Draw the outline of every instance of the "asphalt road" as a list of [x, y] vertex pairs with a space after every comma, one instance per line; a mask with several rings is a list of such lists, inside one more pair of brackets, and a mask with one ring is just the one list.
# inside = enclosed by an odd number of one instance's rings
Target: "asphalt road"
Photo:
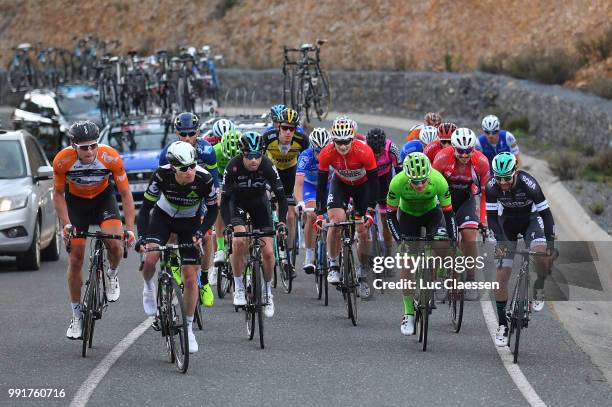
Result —
[[[243, 314], [235, 313], [230, 298], [217, 301], [214, 308], [205, 311], [205, 331], [196, 332], [201, 351], [191, 356], [189, 371], [184, 376], [166, 361], [165, 348], [159, 333], [148, 328], [118, 359], [93, 390], [88, 405], [154, 405], [333, 405], [338, 406], [427, 404], [497, 406], [520, 406], [529, 404], [503, 365], [487, 329], [480, 302], [467, 303], [463, 327], [458, 335], [453, 333], [443, 304], [432, 315], [428, 352], [422, 353], [414, 337], [404, 337], [398, 331], [403, 309], [400, 293], [374, 294], [370, 301], [360, 302], [358, 327], [353, 327], [347, 318], [341, 296], [331, 289], [329, 307], [316, 300], [313, 277], [299, 272], [291, 295], [275, 290], [276, 315], [265, 321], [266, 350], [259, 349], [258, 341], [247, 340]], [[80, 356], [81, 342], [66, 339], [65, 334], [71, 314], [65, 281], [66, 255], [57, 262], [45, 263], [39, 272], [18, 272], [11, 258], [0, 258], [0, 307], [2, 327], [0, 331], [0, 405], [21, 405], [7, 398], [9, 388], [46, 388], [65, 389], [64, 399], [27, 400], [28, 405], [68, 405], [86, 378], [101, 371], [99, 365], [118, 343], [146, 319], [141, 303], [142, 280], [137, 270], [137, 256], [132, 252], [120, 269], [121, 299], [110, 306], [96, 326], [94, 346], [86, 360]], [[547, 306], [541, 313], [535, 314], [521, 341], [520, 369], [535, 392], [546, 405], [558, 406], [610, 405], [612, 389], [586, 354], [582, 352]]]

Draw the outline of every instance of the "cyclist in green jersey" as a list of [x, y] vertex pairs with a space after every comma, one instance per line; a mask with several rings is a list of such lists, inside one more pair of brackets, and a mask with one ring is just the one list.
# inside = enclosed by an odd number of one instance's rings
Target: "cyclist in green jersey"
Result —
[[[431, 167], [431, 163], [425, 154], [418, 152], [410, 153], [404, 160], [402, 172], [394, 176], [390, 183], [387, 198], [387, 222], [395, 240], [399, 241], [401, 237], [419, 237], [421, 228], [425, 226], [427, 235], [433, 235], [435, 239], [443, 240], [432, 244], [436, 256], [448, 251], [450, 246], [447, 239], [456, 240], [456, 231], [450, 193], [447, 181], [441, 173]], [[404, 314], [401, 324], [401, 333], [405, 335], [412, 335], [414, 331], [414, 311], [412, 290], [404, 289]], [[402, 268], [400, 272], [401, 281], [408, 281], [413, 267], [409, 264], [409, 268]]]
[[[229, 160], [240, 153], [238, 142], [242, 134], [238, 131], [234, 129], [230, 129], [223, 135], [222, 140], [213, 147], [217, 160], [217, 166], [219, 170], [220, 178], [220, 184], [223, 184], [223, 175]], [[217, 250], [214, 257], [214, 266], [209, 274], [209, 281], [211, 285], [215, 285], [217, 279], [216, 272], [218, 266], [222, 265], [225, 260], [224, 243], [224, 237], [222, 233], [225, 226], [220, 214], [215, 221], [215, 227]], [[218, 203], [220, 206], [220, 197]]]

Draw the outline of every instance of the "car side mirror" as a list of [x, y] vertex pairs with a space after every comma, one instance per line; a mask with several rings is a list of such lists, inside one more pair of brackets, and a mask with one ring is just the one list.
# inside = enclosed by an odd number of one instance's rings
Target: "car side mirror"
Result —
[[46, 166], [40, 166], [37, 171], [37, 175], [34, 176], [34, 180], [38, 182], [38, 181], [45, 180], [49, 180], [53, 178], [53, 167], [45, 165]]

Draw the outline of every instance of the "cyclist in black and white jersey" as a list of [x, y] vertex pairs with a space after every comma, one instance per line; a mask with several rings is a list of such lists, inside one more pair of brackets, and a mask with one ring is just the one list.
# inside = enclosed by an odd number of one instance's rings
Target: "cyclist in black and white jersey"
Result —
[[[517, 169], [517, 161], [515, 156], [507, 151], [495, 156], [492, 163], [494, 177], [486, 185], [486, 201], [487, 219], [489, 227], [494, 233], [498, 248], [502, 252], [506, 249], [515, 251], [517, 240], [517, 235], [521, 234], [530, 249], [537, 252], [547, 252], [550, 256], [554, 247], [554, 218], [539, 183], [528, 173]], [[508, 282], [512, 269], [514, 255], [508, 254], [498, 261], [497, 270], [497, 280], [501, 287], [495, 293], [499, 323], [495, 340], [496, 346], [506, 346], [508, 342], [508, 332], [505, 308], [508, 296], [507, 289]], [[535, 264], [538, 277], [534, 284], [534, 296], [533, 311], [541, 311], [544, 306], [544, 280], [550, 269], [550, 257], [535, 257]], [[501, 216], [497, 213], [502, 210]]]
[[[271, 230], [273, 226], [267, 190], [268, 184], [278, 200], [279, 230], [284, 229], [286, 223], [288, 207], [287, 200], [279, 174], [269, 158], [264, 155], [265, 145], [261, 134], [253, 131], [249, 131], [244, 133], [240, 139], [240, 146], [241, 154], [231, 159], [226, 166], [223, 183], [221, 190], [221, 214], [224, 222], [230, 230], [237, 232], [245, 232], [246, 212], [250, 216], [252, 228], [261, 230], [266, 229]], [[248, 250], [248, 239], [243, 237], [234, 237], [232, 243], [232, 253], [230, 260], [234, 276], [235, 289], [233, 303], [237, 306], [246, 305], [245, 289], [242, 279], [245, 258]], [[275, 262], [272, 237], [263, 237], [264, 244], [262, 248], [263, 266], [263, 271], [266, 289], [267, 303], [264, 308], [264, 314], [268, 317], [274, 316], [274, 305], [271, 290], [271, 283]]]
[[[144, 252], [144, 242], [148, 248], [166, 244], [171, 233], [177, 234], [179, 244], [192, 243], [201, 244], [203, 236], [212, 225], [218, 212], [216, 189], [211, 174], [205, 169], [196, 164], [196, 150], [188, 142], [176, 141], [169, 146], [167, 153], [168, 164], [158, 168], [153, 175], [144, 196], [143, 204], [140, 210], [137, 223], [140, 237], [135, 250]], [[189, 350], [192, 354], [199, 349], [192, 330], [192, 323], [198, 298], [197, 273], [200, 262], [200, 256], [196, 248], [180, 249], [184, 288], [184, 299], [188, 326]], [[156, 264], [160, 256], [160, 252], [149, 252], [145, 257], [142, 271], [144, 280], [143, 299], [143, 306], [146, 313], [152, 317], [157, 311], [153, 279]], [[149, 216], [152, 208], [153, 214]]]

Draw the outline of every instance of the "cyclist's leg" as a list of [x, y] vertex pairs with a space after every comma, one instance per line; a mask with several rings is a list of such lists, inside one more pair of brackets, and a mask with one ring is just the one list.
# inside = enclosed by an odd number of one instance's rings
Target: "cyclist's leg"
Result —
[[[472, 197], [461, 204], [456, 212], [456, 216], [458, 228], [461, 235], [461, 239], [459, 245], [463, 256], [470, 257], [475, 259], [478, 255], [477, 245], [476, 242], [479, 234], [478, 227], [479, 219], [476, 210], [475, 198]], [[467, 281], [474, 281], [475, 277], [475, 270], [473, 266], [467, 269]]]
[[[533, 214], [530, 218], [529, 224], [523, 236], [527, 247], [536, 252], [545, 253], [547, 248], [543, 222], [540, 216]], [[533, 292], [536, 302], [534, 306], [534, 310], [539, 311], [544, 307], [544, 286], [545, 280], [550, 271], [551, 264], [548, 257], [540, 256], [536, 256], [534, 260], [537, 277], [533, 285], [534, 292]]]
[[[348, 186], [344, 184], [335, 177], [334, 177], [330, 183], [330, 188], [327, 200], [327, 212], [330, 223], [342, 222], [346, 220], [346, 214], [344, 208], [348, 201], [348, 195], [347, 190]], [[337, 266], [340, 253], [340, 242], [341, 230], [338, 228], [329, 228], [327, 234], [327, 252], [330, 266]]]
[[[198, 298], [197, 274], [201, 261], [197, 248], [191, 247], [189, 248], [181, 248], [179, 251], [181, 258], [182, 272], [184, 292], [183, 297], [186, 316], [193, 318]], [[192, 239], [200, 223], [199, 218], [189, 218], [175, 219], [173, 223], [173, 229], [177, 234], [179, 244], [185, 244], [192, 243]]]
[[[225, 255], [224, 251], [225, 245], [225, 236], [224, 238], [223, 233], [225, 226], [221, 215], [221, 211], [219, 211], [217, 218], [214, 225], [216, 237], [217, 251], [215, 254], [215, 263], [222, 263], [225, 259]], [[221, 203], [221, 198], [219, 193], [218, 202], [219, 207]]]
[[[404, 285], [403, 292], [403, 316], [401, 324], [401, 333], [404, 335], [412, 335], [414, 332], [414, 322], [415, 314], [413, 297], [414, 295], [414, 289]], [[421, 217], [416, 217], [399, 210], [399, 229], [400, 235], [416, 237], [420, 235], [420, 228], [424, 223]], [[412, 262], [413, 257], [410, 256], [408, 262], [401, 261], [399, 269], [400, 275], [400, 281], [414, 283], [415, 279], [415, 266]], [[398, 254], [402, 255], [408, 255], [418, 256], [416, 244], [411, 245], [407, 248], [408, 252]]]
[[[96, 214], [94, 219], [95, 223], [99, 225], [103, 233], [123, 235], [123, 226], [117, 202], [113, 192], [113, 188], [108, 187], [94, 199], [96, 202], [94, 213]], [[123, 255], [123, 242], [115, 239], [104, 240], [105, 245], [107, 249], [109, 266], [109, 275], [114, 276]]]
[[287, 198], [288, 204], [287, 223], [288, 229], [287, 248], [289, 253], [293, 248], [294, 238], [295, 240], [296, 227], [295, 200], [293, 196], [297, 166], [283, 170], [278, 170], [279, 177], [283, 186], [283, 189]]
[[[313, 229], [313, 224], [316, 218], [316, 214], [313, 211], [305, 214], [306, 219], [304, 229], [304, 238], [306, 251], [305, 256], [304, 267], [314, 263], [314, 251], [316, 236]], [[305, 204], [307, 208], [314, 208], [316, 205], [316, 187], [313, 185], [308, 183], [304, 183], [304, 192], [303, 196]]]
[[[260, 199], [254, 200], [248, 209], [248, 210], [254, 230], [272, 230], [273, 228], [269, 202], [264, 194]], [[267, 237], [262, 239], [265, 243], [262, 249], [264, 279], [267, 285], [268, 291], [271, 292], [271, 282], [273, 275], [275, 260], [273, 248], [273, 237]]]
[[[507, 322], [505, 310], [508, 298], [508, 284], [512, 271], [514, 255], [507, 255], [497, 261], [496, 281], [497, 281], [499, 288], [494, 291], [498, 316], [498, 322], [500, 326], [507, 326]], [[510, 241], [502, 243], [511, 250], [515, 250], [517, 243], [517, 236], [521, 231], [525, 231], [518, 219], [505, 220], [502, 215], [500, 222], [505, 234]]]
[[[81, 288], [83, 284], [82, 271], [86, 242], [86, 238], [73, 238], [71, 241], [71, 247], [69, 255], [69, 261], [67, 273], [67, 283], [74, 316], [79, 318], [80, 310]], [[71, 223], [76, 230], [84, 232], [88, 231], [93, 206], [91, 200], [77, 197], [66, 192], [65, 197], [69, 218]]]
[[392, 179], [391, 172], [390, 172], [384, 177], [379, 179], [379, 194], [377, 203], [378, 205], [384, 243], [385, 251], [384, 255], [386, 256], [390, 255], [393, 244], [393, 237], [386, 221], [387, 211], [386, 200], [391, 179]]

